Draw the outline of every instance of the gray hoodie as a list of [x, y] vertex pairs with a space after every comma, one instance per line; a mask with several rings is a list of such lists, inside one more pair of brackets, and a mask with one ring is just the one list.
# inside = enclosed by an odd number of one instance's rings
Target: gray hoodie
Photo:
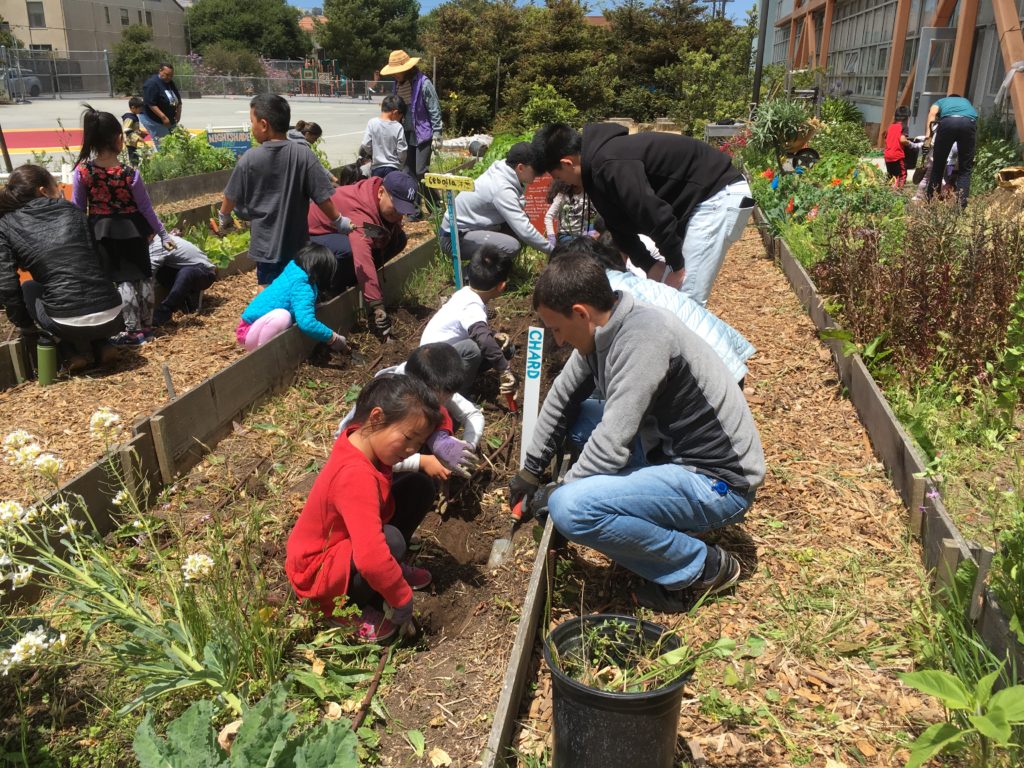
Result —
[[618, 301], [608, 322], [596, 331], [594, 353], [584, 356], [574, 351], [551, 387], [541, 409], [524, 467], [539, 476], [553, 457], [556, 447], [577, 417], [581, 403], [592, 395], [606, 401], [602, 420], [590, 436], [577, 462], [565, 476], [566, 483], [590, 476], [615, 474], [626, 468], [634, 440], [639, 435], [645, 457], [650, 464], [676, 464], [727, 483], [733, 491], [744, 494], [762, 485], [765, 472], [765, 459], [754, 420], [743, 395], [724, 364], [708, 344], [667, 311], [638, 302], [628, 294], [617, 291]]
[[[552, 249], [547, 240], [530, 222], [525, 212], [524, 188], [512, 167], [503, 159], [498, 159], [476, 180], [474, 192], [459, 193], [455, 203], [457, 224], [460, 233], [475, 230], [498, 231], [503, 225], [507, 225], [515, 237], [522, 243], [548, 254]], [[447, 219], [441, 224], [444, 232], [449, 233]]]

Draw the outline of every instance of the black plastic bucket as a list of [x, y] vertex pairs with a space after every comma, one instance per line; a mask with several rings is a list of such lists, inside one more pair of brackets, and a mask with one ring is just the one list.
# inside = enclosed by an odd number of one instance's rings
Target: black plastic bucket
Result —
[[[554, 629], [544, 647], [545, 660], [552, 674], [554, 747], [553, 768], [623, 768], [637, 766], [645, 768], [671, 768], [675, 763], [678, 721], [684, 686], [691, 674], [685, 674], [660, 688], [642, 693], [624, 693], [608, 692], [587, 686], [567, 676], [552, 659], [552, 647], [561, 659], [579, 651], [583, 633], [594, 628], [605, 637], [612, 636], [613, 629], [602, 630], [601, 626], [611, 621], [627, 623], [648, 644], [654, 644], [665, 635], [664, 627], [628, 616], [612, 614], [596, 614], [569, 619]], [[661, 642], [659, 652], [664, 653], [679, 648], [682, 644], [676, 636], [667, 636]]]

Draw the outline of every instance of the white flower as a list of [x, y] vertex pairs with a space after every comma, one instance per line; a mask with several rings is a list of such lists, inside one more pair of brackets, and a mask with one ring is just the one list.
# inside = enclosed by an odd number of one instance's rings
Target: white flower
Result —
[[66, 524], [62, 525], [58, 530], [59, 534], [72, 533], [80, 529], [84, 526], [84, 521], [69, 518]]
[[13, 561], [10, 556], [7, 552], [0, 551], [0, 567], [5, 567], [11, 565]]
[[120, 416], [108, 407], [104, 406], [93, 413], [90, 419], [89, 426], [91, 434], [95, 437], [103, 440], [109, 442], [120, 433]]
[[61, 517], [67, 517], [70, 513], [70, 507], [67, 501], [61, 501], [49, 506], [49, 511]]
[[26, 468], [31, 467], [42, 452], [41, 447], [36, 443], [29, 443], [8, 451], [7, 460], [9, 464], [18, 468]]
[[46, 479], [52, 482], [56, 482], [59, 473], [62, 465], [60, 460], [52, 454], [44, 453], [35, 458], [34, 465], [37, 471]]
[[145, 529], [145, 522], [140, 519], [135, 519], [132, 523], [133, 527], [137, 529]]
[[7, 435], [3, 442], [4, 447], [13, 452], [15, 450], [36, 440], [37, 439], [25, 430], [20, 429], [12, 432]]
[[127, 503], [131, 499], [130, 495], [126, 489], [121, 489], [115, 496], [112, 501], [114, 506], [120, 507]]
[[187, 557], [181, 568], [185, 582], [188, 583], [199, 581], [207, 577], [213, 572], [214, 562], [212, 558], [205, 554], [201, 553], [194, 553]]
[[23, 587], [28, 584], [34, 571], [33, 566], [24, 566], [17, 568], [19, 569], [10, 576], [12, 584], [15, 589]]
[[10, 500], [0, 502], [0, 526], [8, 526], [15, 523], [19, 523], [23, 521], [25, 516], [25, 511], [22, 505], [15, 501]]
[[63, 635], [59, 638], [50, 637], [42, 625], [30, 631], [4, 652], [0, 664], [3, 670], [3, 675], [6, 676], [12, 667], [34, 662], [46, 651], [56, 644], [63, 644]]

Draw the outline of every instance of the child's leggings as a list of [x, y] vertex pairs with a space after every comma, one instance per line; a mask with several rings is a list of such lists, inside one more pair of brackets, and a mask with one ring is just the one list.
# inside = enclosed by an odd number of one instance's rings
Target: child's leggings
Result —
[[146, 279], [138, 281], [117, 283], [117, 288], [122, 300], [122, 313], [126, 330], [130, 332], [138, 332], [152, 325], [155, 301], [153, 279]]
[[[411, 537], [433, 505], [437, 490], [431, 478], [421, 472], [402, 472], [394, 476], [391, 490], [395, 503], [395, 512], [389, 524], [382, 527], [392, 556], [399, 561], [404, 557]], [[348, 595], [353, 602], [361, 606], [382, 607], [382, 598], [369, 585], [358, 571], [353, 561], [351, 568]]]
[[252, 351], [262, 346], [271, 339], [291, 326], [293, 322], [290, 312], [284, 309], [274, 309], [251, 324], [245, 337], [243, 345], [247, 351]]

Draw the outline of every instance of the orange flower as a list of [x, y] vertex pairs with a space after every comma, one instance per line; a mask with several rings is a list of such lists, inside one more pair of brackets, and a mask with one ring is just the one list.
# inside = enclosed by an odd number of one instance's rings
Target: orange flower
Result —
[[833, 178], [831, 184], [833, 187], [838, 186], [842, 184], [842, 179], [838, 178]]
[[774, 178], [774, 173], [773, 169], [769, 168], [762, 172], [761, 176], [766, 179], [771, 180]]
[[785, 210], [787, 214], [792, 214], [795, 208], [794, 199], [792, 196], [789, 200]]

